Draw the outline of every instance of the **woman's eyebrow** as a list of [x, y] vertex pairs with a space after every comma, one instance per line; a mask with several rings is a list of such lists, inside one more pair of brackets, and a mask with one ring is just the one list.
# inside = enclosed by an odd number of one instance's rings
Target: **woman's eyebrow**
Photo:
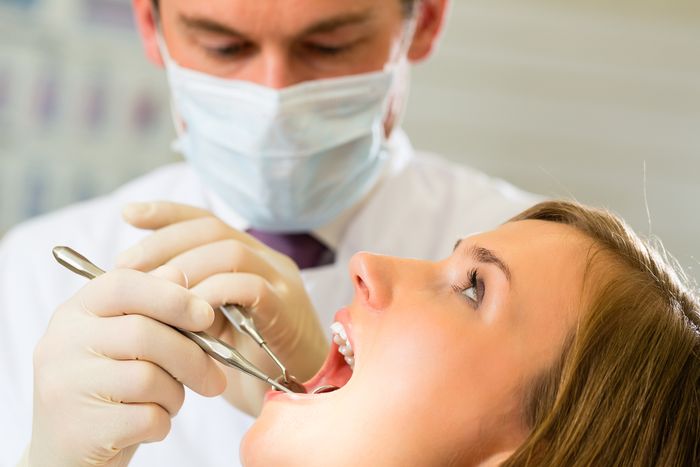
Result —
[[[492, 251], [486, 248], [476, 245], [472, 245], [465, 253], [477, 262], [489, 264], [495, 264], [504, 274], [510, 283], [512, 277], [510, 269], [506, 263]], [[455, 245], [453, 251], [457, 249], [461, 242], [460, 238]]]

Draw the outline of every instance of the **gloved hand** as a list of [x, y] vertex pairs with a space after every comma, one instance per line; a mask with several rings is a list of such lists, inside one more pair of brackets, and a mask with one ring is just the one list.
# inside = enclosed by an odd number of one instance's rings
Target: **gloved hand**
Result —
[[30, 467], [87, 465], [126, 466], [140, 443], [162, 440], [170, 430], [170, 419], [178, 412], [184, 401], [184, 385], [207, 397], [223, 393], [226, 378], [214, 361], [193, 342], [165, 323], [193, 331], [200, 331], [210, 327], [215, 315], [208, 303], [184, 288], [184, 275], [172, 267], [163, 267], [151, 274], [127, 270], [115, 270], [92, 280], [56, 310], [34, 353], [34, 399], [32, 437], [27, 457]]
[[[164, 202], [128, 204], [123, 213], [126, 221], [138, 228], [154, 230], [152, 234], [119, 256], [118, 265], [146, 272], [165, 264], [173, 266], [185, 273], [190, 290], [205, 300], [216, 310], [221, 304], [239, 304], [247, 309], [270, 347], [278, 355], [292, 375], [301, 381], [309, 379], [321, 367], [327, 352], [328, 344], [296, 265], [290, 258], [271, 249], [254, 238], [229, 226], [207, 211], [186, 205]], [[227, 376], [226, 400], [253, 416], [259, 413], [264, 393], [270, 387], [235, 370], [222, 366]], [[235, 347], [253, 363], [273, 377], [280, 374], [279, 370], [262, 350], [249, 338], [239, 334], [218, 311], [213, 324], [206, 332], [227, 342]]]

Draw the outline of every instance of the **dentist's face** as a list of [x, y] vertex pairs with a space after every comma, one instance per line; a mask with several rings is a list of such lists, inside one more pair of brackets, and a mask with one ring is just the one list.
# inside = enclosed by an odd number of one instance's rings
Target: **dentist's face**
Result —
[[[405, 24], [406, 17], [400, 0], [377, 1], [373, 0], [210, 0], [202, 1], [180, 0], [159, 0], [160, 14], [166, 41], [171, 55], [182, 66], [217, 76], [245, 80], [273, 88], [281, 88], [304, 81], [380, 70], [388, 60], [392, 48], [397, 45]], [[440, 28], [446, 0], [424, 0], [427, 6], [409, 53], [409, 59], [419, 60], [428, 55]], [[136, 18], [148, 53], [152, 60], [160, 63], [151, 16], [151, 0], [134, 0]]]
[[353, 258], [350, 270], [356, 293], [352, 304], [337, 314], [336, 320], [344, 326], [354, 354], [354, 372], [350, 368], [334, 344], [325, 366], [306, 386], [310, 390], [325, 383], [343, 387], [327, 394], [291, 396], [276, 392], [269, 396], [261, 415], [242, 443], [242, 459], [247, 466], [286, 465], [290, 466], [341, 465], [472, 465], [505, 457], [524, 441], [528, 431], [523, 421], [523, 399], [529, 383], [555, 362], [580, 313], [586, 255], [591, 242], [571, 227], [540, 221], [523, 221], [507, 224], [494, 231], [461, 240], [450, 257], [437, 263], [359, 253]]

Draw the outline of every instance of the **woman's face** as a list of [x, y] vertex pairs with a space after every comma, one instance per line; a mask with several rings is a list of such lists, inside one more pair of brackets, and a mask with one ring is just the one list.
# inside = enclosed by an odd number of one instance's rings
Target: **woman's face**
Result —
[[248, 466], [379, 465], [473, 465], [501, 459], [520, 445], [529, 431], [523, 422], [523, 398], [529, 382], [553, 364], [578, 316], [588, 241], [571, 227], [548, 222], [527, 220], [507, 224], [494, 231], [462, 239], [450, 257], [438, 263], [360, 253], [354, 256], [349, 267], [356, 294], [351, 305], [337, 313], [336, 320], [343, 325], [355, 356], [352, 371], [334, 343], [323, 369], [306, 385], [308, 390], [328, 383], [342, 388], [330, 393], [289, 396], [278, 392], [270, 394], [259, 418], [243, 440], [242, 461]]

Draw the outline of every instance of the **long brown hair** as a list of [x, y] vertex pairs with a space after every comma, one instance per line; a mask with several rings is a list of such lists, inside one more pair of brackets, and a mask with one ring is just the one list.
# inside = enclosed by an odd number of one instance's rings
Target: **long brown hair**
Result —
[[518, 215], [512, 221], [533, 219], [560, 223], [574, 227], [592, 240], [588, 264], [587, 283], [588, 297], [579, 322], [564, 347], [561, 359], [531, 386], [525, 401], [525, 419], [531, 431], [524, 443], [503, 465], [508, 466], [700, 466], [700, 302], [682, 273], [674, 267], [662, 251], [644, 242], [622, 221], [611, 213], [569, 202], [554, 201], [541, 203]]

